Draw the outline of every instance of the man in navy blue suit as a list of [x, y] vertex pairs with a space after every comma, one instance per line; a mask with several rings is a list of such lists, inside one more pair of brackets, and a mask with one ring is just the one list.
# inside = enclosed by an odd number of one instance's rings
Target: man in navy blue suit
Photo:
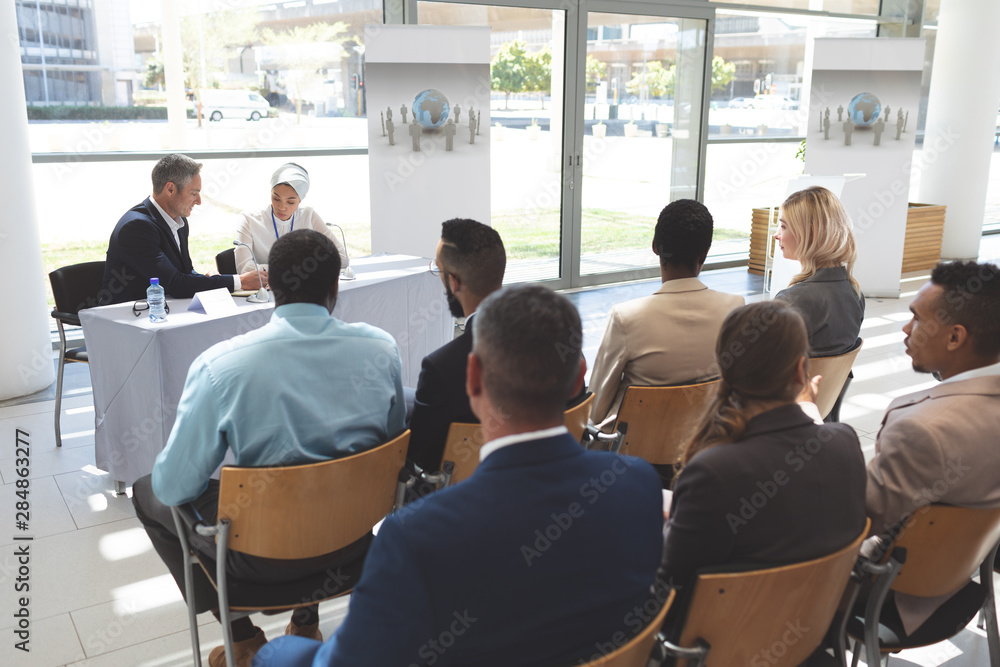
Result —
[[411, 437], [406, 457], [427, 471], [436, 471], [440, 465], [450, 424], [454, 422], [473, 423], [477, 421], [465, 391], [467, 358], [472, 349], [474, 315], [480, 303], [491, 293], [501, 288], [505, 270], [506, 260], [504, 245], [497, 231], [486, 225], [470, 219], [453, 219], [442, 223], [442, 231], [435, 258], [445, 290], [450, 312], [455, 317], [466, 317], [465, 330], [461, 335], [425, 357], [416, 389], [414, 411], [410, 421]]
[[480, 418], [487, 440], [480, 453], [481, 463], [471, 478], [413, 503], [387, 518], [370, 549], [346, 619], [327, 644], [298, 637], [282, 637], [263, 647], [254, 659], [255, 667], [410, 665], [547, 666], [591, 660], [625, 643], [652, 619], [648, 598], [662, 552], [662, 497], [658, 475], [647, 463], [630, 457], [584, 450], [565, 429], [563, 412], [568, 398], [581, 390], [586, 366], [581, 352], [582, 332], [579, 315], [567, 299], [538, 285], [521, 285], [495, 292], [479, 306], [467, 369], [467, 390], [473, 412]]
[[[197, 292], [221, 287], [234, 291], [240, 289], [258, 289], [260, 285], [256, 271], [235, 275], [203, 275], [194, 271], [188, 248], [189, 227], [187, 221], [195, 205], [201, 204], [201, 164], [184, 155], [172, 154], [159, 159], [152, 172], [153, 194], [131, 209], [120, 219], [110, 237], [100, 300], [101, 305], [143, 300], [152, 277], [158, 277], [167, 295], [176, 298], [190, 298]], [[266, 272], [260, 276], [266, 280]]]

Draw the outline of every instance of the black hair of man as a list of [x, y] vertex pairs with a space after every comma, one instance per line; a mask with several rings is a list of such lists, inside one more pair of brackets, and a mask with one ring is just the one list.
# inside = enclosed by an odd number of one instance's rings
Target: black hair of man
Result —
[[661, 266], [670, 264], [684, 266], [696, 271], [699, 264], [707, 254], [711, 246], [714, 228], [712, 215], [702, 203], [689, 199], [680, 199], [669, 204], [660, 212], [654, 232], [653, 246], [658, 250]]
[[1000, 356], [1000, 269], [994, 264], [969, 261], [938, 263], [931, 273], [931, 282], [944, 290], [939, 300], [937, 315], [947, 325], [963, 325], [971, 339], [973, 353], [990, 360]]
[[539, 421], [561, 418], [578, 376], [582, 354], [582, 328], [579, 313], [568, 299], [543, 286], [526, 284], [507, 287], [493, 293], [479, 305], [473, 325], [473, 352], [481, 362], [483, 386], [497, 409], [515, 420]]
[[273, 244], [268, 257], [268, 279], [278, 305], [285, 303], [311, 303], [326, 305], [330, 289], [338, 284], [341, 267], [341, 259], [334, 243], [325, 235], [310, 229], [292, 230], [282, 236]]
[[154, 194], [160, 194], [168, 182], [173, 182], [178, 190], [182, 190], [188, 185], [192, 178], [200, 172], [202, 165], [184, 154], [170, 154], [161, 158], [154, 166], [151, 175]]
[[470, 219], [461, 219], [455, 218], [442, 223], [442, 240], [441, 255], [442, 269], [454, 275], [473, 293], [479, 296], [484, 296], [498, 289], [502, 286], [506, 263], [506, 256], [503, 243], [497, 231], [486, 225]]

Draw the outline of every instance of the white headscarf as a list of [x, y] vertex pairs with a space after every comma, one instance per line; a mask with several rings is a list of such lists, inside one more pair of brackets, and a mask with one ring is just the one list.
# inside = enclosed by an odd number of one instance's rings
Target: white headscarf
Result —
[[295, 163], [286, 163], [277, 169], [273, 174], [271, 180], [271, 189], [280, 184], [286, 184], [294, 189], [300, 200], [304, 200], [309, 188], [310, 183], [308, 173], [306, 169]]

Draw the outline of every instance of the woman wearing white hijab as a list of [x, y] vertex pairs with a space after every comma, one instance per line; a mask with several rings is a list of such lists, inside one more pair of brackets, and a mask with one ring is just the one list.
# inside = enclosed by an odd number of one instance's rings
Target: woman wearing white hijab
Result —
[[[309, 174], [303, 167], [294, 163], [286, 163], [277, 169], [271, 177], [271, 203], [261, 211], [242, 211], [236, 230], [236, 239], [251, 246], [262, 270], [266, 270], [269, 251], [274, 242], [281, 236], [295, 229], [312, 229], [325, 235], [333, 241], [340, 254], [343, 269], [349, 265], [349, 259], [339, 234], [335, 234], [312, 208], [299, 205], [309, 190]], [[236, 263], [240, 273], [254, 270], [254, 264], [249, 250], [242, 246], [235, 246]]]

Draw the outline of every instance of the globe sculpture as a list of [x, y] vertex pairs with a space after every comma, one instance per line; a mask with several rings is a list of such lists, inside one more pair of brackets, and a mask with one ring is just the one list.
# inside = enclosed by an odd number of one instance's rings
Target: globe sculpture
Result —
[[412, 107], [413, 116], [422, 127], [427, 129], [439, 128], [445, 124], [450, 114], [450, 107], [447, 97], [439, 91], [434, 89], [428, 89], [421, 92], [415, 97]]
[[848, 106], [848, 117], [855, 125], [865, 127], [873, 125], [878, 119], [881, 113], [881, 103], [878, 97], [872, 93], [868, 92], [864, 92], [855, 96], [850, 102]]

